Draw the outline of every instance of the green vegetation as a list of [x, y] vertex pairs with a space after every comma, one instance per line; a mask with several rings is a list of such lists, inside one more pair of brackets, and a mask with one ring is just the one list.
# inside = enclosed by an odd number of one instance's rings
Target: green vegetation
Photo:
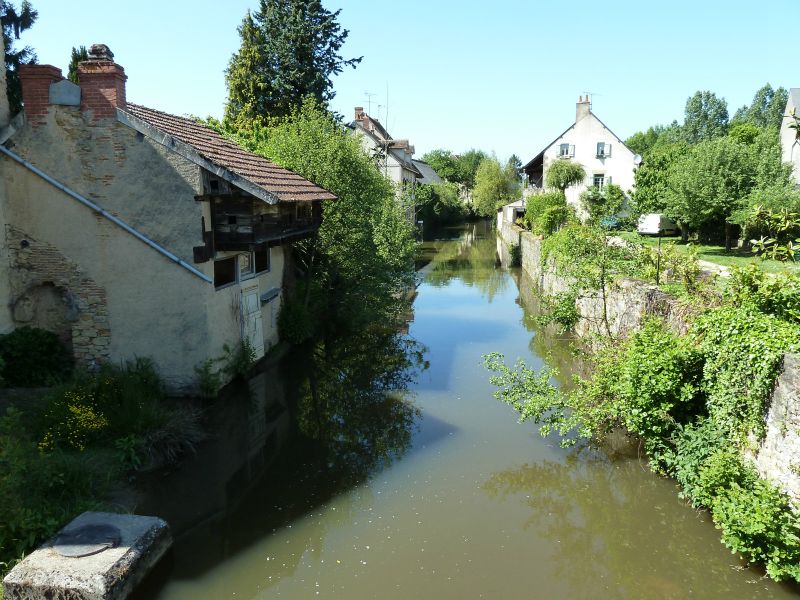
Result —
[[14, 3], [8, 0], [0, 0], [0, 20], [2, 24], [3, 40], [7, 73], [7, 92], [10, 108], [12, 114], [20, 111], [22, 107], [22, 96], [20, 83], [17, 70], [20, 65], [36, 62], [37, 58], [34, 50], [30, 47], [14, 48], [14, 41], [19, 39], [21, 33], [31, 28], [39, 15], [28, 0], [22, 0], [19, 10], [15, 8]]
[[455, 154], [446, 149], [435, 149], [423, 155], [422, 159], [426, 162], [446, 181], [456, 184], [465, 190], [472, 190], [475, 185], [475, 178], [480, 163], [488, 156], [481, 150], [471, 149], [460, 155]]
[[520, 197], [521, 191], [517, 174], [512, 165], [502, 166], [495, 156], [483, 158], [475, 174], [475, 183], [473, 191], [473, 207], [478, 216], [493, 217], [501, 207]]
[[588, 215], [588, 222], [594, 224], [601, 224], [603, 220], [615, 217], [621, 210], [625, 202], [625, 195], [622, 189], [618, 186], [614, 184], [606, 184], [602, 190], [593, 186], [584, 191], [580, 196], [580, 200], [582, 208]]
[[[520, 419], [539, 422], [541, 435], [558, 434], [564, 446], [601, 438], [621, 429], [640, 441], [653, 471], [676, 478], [683, 488], [681, 494], [695, 506], [709, 509], [727, 547], [764, 566], [771, 578], [800, 581], [800, 516], [793, 511], [788, 497], [774, 485], [760, 478], [743, 457], [765, 434], [764, 413], [785, 353], [800, 350], [800, 273], [789, 271], [768, 275], [751, 260], [745, 268], [734, 268], [725, 288], [724, 299], [715, 291], [712, 303], [699, 274], [696, 246], [666, 245], [658, 261], [651, 245], [610, 246], [602, 229], [572, 223], [546, 238], [542, 245], [542, 261], [553, 261], [560, 275], [570, 283], [565, 293], [545, 298], [550, 311], [548, 319], [570, 329], [579, 320], [575, 302], [582, 297], [602, 298], [604, 309], [595, 330], [604, 335], [596, 341], [590, 377], [576, 379], [574, 387], [564, 390], [550, 383], [560, 374], [550, 367], [534, 371], [521, 362], [508, 367], [499, 353], [485, 356], [486, 365], [494, 374], [491, 381], [498, 388], [494, 396], [519, 411]], [[612, 289], [617, 278], [628, 275], [652, 279], [659, 268], [661, 276], [680, 283], [687, 294], [707, 306], [683, 337], [676, 336], [663, 322], [652, 318], [626, 339], [613, 339], [605, 308], [606, 290]]]
[[241, 129], [253, 124], [266, 125], [269, 118], [287, 116], [310, 97], [322, 106], [334, 97], [331, 78], [347, 67], [355, 67], [362, 58], [344, 59], [339, 52], [347, 37], [348, 31], [342, 30], [337, 20], [340, 11], [331, 12], [325, 9], [319, 0], [260, 0], [258, 10], [253, 13], [247, 12], [238, 30], [241, 40], [241, 47], [231, 58], [226, 74], [226, 81], [229, 95], [225, 110], [225, 121], [229, 126]]
[[68, 67], [68, 72], [67, 79], [77, 84], [78, 82], [78, 71], [77, 73], [78, 64], [89, 59], [88, 52], [85, 46], [80, 46], [78, 47], [73, 47], [71, 51], [70, 61]]
[[165, 397], [162, 383], [150, 361], [140, 359], [121, 367], [106, 365], [95, 375], [79, 374], [72, 381], [53, 388], [38, 400], [26, 403], [25, 412], [12, 407], [0, 419], [0, 564], [4, 572], [26, 552], [30, 551], [82, 511], [104, 507], [109, 493], [123, 486], [126, 475], [132, 470], [176, 462], [204, 438], [199, 411], [184, 404], [171, 401]]
[[[727, 252], [723, 245], [702, 243], [695, 240], [684, 242], [679, 238], [662, 238], [662, 252], [667, 248], [682, 255], [691, 252], [696, 252], [698, 259], [729, 267], [746, 267], [755, 263], [765, 271], [773, 273], [798, 270], [800, 266], [767, 259], [760, 259], [754, 252], [740, 248], [733, 248]], [[657, 247], [659, 238], [652, 236], [642, 236], [635, 232], [619, 232], [619, 236], [627, 241], [650, 247]]]
[[631, 206], [634, 216], [653, 212], [664, 213], [680, 224], [685, 242], [693, 231], [706, 240], [725, 239], [725, 247], [730, 250], [738, 232], [746, 241], [759, 236], [759, 226], [749, 218], [755, 208], [798, 210], [800, 206], [798, 195], [791, 180], [789, 166], [781, 164], [781, 152], [778, 134], [788, 93], [782, 87], [775, 90], [768, 84], [757, 91], [750, 106], [741, 107], [729, 122], [726, 102], [709, 91], [699, 91], [687, 100], [683, 124], [673, 123], [670, 127], [654, 126], [629, 138], [628, 143], [643, 156], [643, 162], [635, 175], [635, 186]]
[[523, 223], [534, 233], [540, 235], [549, 235], [554, 233], [569, 221], [577, 221], [574, 209], [567, 205], [565, 196], [560, 190], [531, 196], [526, 201], [526, 211]]
[[10, 387], [31, 387], [52, 385], [66, 379], [72, 372], [72, 360], [67, 350], [55, 334], [41, 329], [26, 327], [21, 327], [8, 334], [0, 336], [0, 381]]
[[547, 187], [557, 189], [563, 194], [566, 189], [583, 181], [586, 177], [586, 173], [583, 167], [578, 163], [566, 160], [557, 160], [548, 167], [545, 173], [545, 182]]
[[295, 172], [334, 193], [338, 199], [323, 205], [323, 223], [315, 239], [295, 244], [293, 249], [302, 282], [285, 305], [292, 314], [282, 317], [283, 331], [295, 339], [318, 334], [328, 336], [341, 329], [355, 329], [365, 323], [382, 319], [393, 322], [404, 309], [404, 303], [398, 300], [413, 281], [413, 258], [415, 246], [412, 226], [405, 217], [404, 208], [397, 202], [394, 189], [363, 150], [358, 139], [317, 103], [308, 100], [301, 108], [265, 127], [257, 126], [228, 132], [250, 149]]
[[464, 220], [469, 214], [468, 207], [460, 198], [457, 184], [446, 181], [439, 184], [418, 184], [416, 192], [417, 220], [421, 220], [425, 223], [449, 224]]

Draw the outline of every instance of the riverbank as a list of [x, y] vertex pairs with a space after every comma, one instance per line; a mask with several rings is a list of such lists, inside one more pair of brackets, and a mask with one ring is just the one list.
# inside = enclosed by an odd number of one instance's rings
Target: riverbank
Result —
[[[587, 289], [567, 299], [575, 304], [579, 334], [600, 333], [593, 375], [580, 382], [576, 393], [566, 395], [553, 393], [533, 372], [509, 369], [494, 357], [490, 362], [499, 397], [519, 410], [524, 417], [543, 422], [547, 431], [559, 431], [565, 443], [575, 443], [571, 436], [590, 437], [619, 425], [641, 439], [653, 470], [676, 477], [683, 487], [683, 495], [696, 506], [709, 508], [727, 546], [765, 565], [771, 578], [800, 580], [796, 559], [800, 554], [794, 531], [800, 532], [800, 520], [796, 510], [800, 480], [793, 457], [797, 456], [800, 427], [793, 416], [799, 412], [797, 360], [786, 352], [797, 351], [800, 330], [790, 310], [792, 299], [779, 300], [771, 277], [751, 271], [734, 272], [724, 295], [711, 307], [696, 306], [689, 315], [676, 313], [674, 299], [651, 303], [655, 287], [636, 280], [608, 281], [598, 290]], [[519, 244], [523, 268], [532, 270], [545, 297], [576, 285], [562, 274], [564, 267], [551, 257], [540, 259], [548, 243], [510, 224], [501, 222], [498, 227], [503, 244]], [[582, 321], [596, 319], [602, 302], [604, 329], [579, 328]], [[789, 290], [798, 283], [789, 276], [784, 284]], [[601, 236], [596, 252], [607, 253]], [[584, 235], [574, 227], [569, 236]], [[623, 260], [638, 259], [622, 255]]]

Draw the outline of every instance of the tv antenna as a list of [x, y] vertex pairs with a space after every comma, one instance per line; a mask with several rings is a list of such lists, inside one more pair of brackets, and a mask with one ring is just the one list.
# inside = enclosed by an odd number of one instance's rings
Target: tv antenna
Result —
[[586, 95], [589, 100], [590, 106], [590, 108], [592, 103], [594, 95], [595, 96], [602, 96], [602, 94], [589, 91], [582, 92]]
[[369, 92], [364, 92], [364, 94], [367, 98], [368, 105], [368, 109], [367, 114], [370, 115], [371, 113], [371, 100], [373, 96], [377, 95], [377, 94]]

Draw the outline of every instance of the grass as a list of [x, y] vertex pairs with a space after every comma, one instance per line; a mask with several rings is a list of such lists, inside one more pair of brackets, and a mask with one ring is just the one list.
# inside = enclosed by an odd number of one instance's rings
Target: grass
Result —
[[[783, 263], [772, 260], [763, 260], [751, 252], [736, 248], [727, 253], [723, 245], [717, 245], [700, 243], [695, 240], [690, 242], [692, 246], [698, 250], [698, 259], [729, 267], [745, 267], [749, 264], [756, 263], [765, 271], [770, 272], [800, 271], [800, 263]], [[657, 246], [659, 238], [651, 236], [642, 236], [635, 232], [619, 232], [619, 236], [627, 241], [637, 242], [650, 246]], [[662, 237], [661, 244], [673, 244], [679, 252], [686, 252], [688, 244], [681, 241], [680, 237]]]

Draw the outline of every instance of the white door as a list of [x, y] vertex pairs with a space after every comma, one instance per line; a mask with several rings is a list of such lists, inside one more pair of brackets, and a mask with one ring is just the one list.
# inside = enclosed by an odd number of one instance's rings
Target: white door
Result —
[[254, 351], [256, 360], [264, 355], [264, 347], [263, 326], [258, 285], [251, 288], [242, 290], [241, 311], [242, 309], [242, 339], [247, 341]]

